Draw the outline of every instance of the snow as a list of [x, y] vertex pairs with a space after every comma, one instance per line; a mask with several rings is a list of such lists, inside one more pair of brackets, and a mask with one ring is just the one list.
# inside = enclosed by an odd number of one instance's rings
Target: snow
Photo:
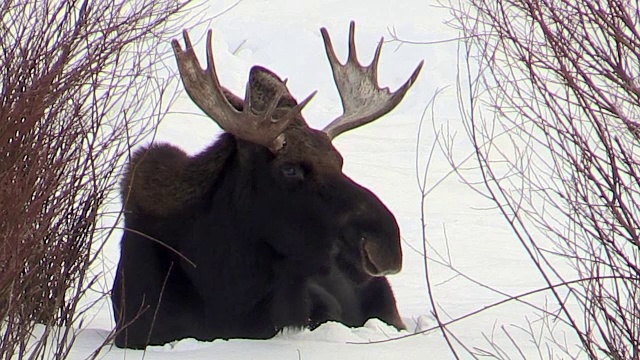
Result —
[[[314, 331], [288, 331], [269, 340], [237, 340], [204, 342], [188, 339], [142, 351], [105, 347], [97, 357], [107, 359], [173, 359], [177, 358], [270, 359], [447, 359], [453, 356], [439, 330], [411, 336], [413, 332], [432, 328], [435, 324], [425, 278], [421, 213], [421, 197], [417, 177], [424, 172], [427, 157], [434, 142], [434, 130], [445, 125], [458, 134], [455, 141], [456, 158], [463, 159], [471, 150], [465, 139], [456, 101], [457, 43], [453, 41], [427, 45], [385, 43], [379, 67], [379, 83], [394, 90], [406, 80], [419, 62], [425, 60], [421, 75], [402, 103], [392, 112], [376, 122], [337, 138], [334, 144], [344, 157], [346, 174], [378, 195], [397, 217], [403, 236], [404, 265], [402, 273], [390, 277], [400, 312], [410, 331], [398, 332], [378, 320], [371, 320], [362, 328], [352, 329], [336, 323], [325, 324]], [[206, 28], [214, 29], [214, 53], [222, 84], [242, 95], [249, 68], [258, 63], [289, 79], [288, 87], [300, 100], [316, 89], [318, 93], [304, 111], [308, 124], [319, 129], [341, 113], [340, 103], [326, 58], [319, 29], [324, 26], [328, 29], [339, 57], [345, 60], [349, 22], [355, 19], [358, 53], [363, 63], [369, 63], [380, 35], [390, 39], [389, 31], [395, 31], [401, 38], [414, 41], [451, 40], [460, 34], [443, 23], [450, 18], [448, 12], [432, 0], [391, 1], [387, 0], [330, 1], [322, 0], [244, 0], [224, 14], [200, 25], [186, 24], [198, 53], [203, 56]], [[427, 174], [428, 189], [444, 178], [428, 195], [424, 207], [429, 256], [436, 260], [449, 260], [461, 273], [510, 295], [516, 295], [541, 286], [541, 282], [522, 249], [511, 235], [507, 225], [490, 203], [450, 174], [450, 166], [436, 149]], [[458, 321], [450, 329], [460, 343], [470, 349], [475, 347], [490, 348], [485, 337], [499, 340], [508, 352], [517, 357], [518, 352], [501, 330], [502, 325], [515, 336], [525, 354], [539, 357], [526, 332], [517, 328], [539, 327], [537, 315], [526, 306], [511, 302]], [[430, 260], [429, 273], [434, 289], [433, 298], [443, 319], [456, 318], [485, 307], [506, 297], [454, 274], [449, 267]], [[182, 93], [171, 114], [159, 125], [154, 141], [173, 143], [191, 154], [197, 152], [216, 139], [220, 131], [213, 122], [202, 116], [186, 95]], [[86, 358], [105, 340], [113, 326], [110, 302], [103, 298], [89, 310], [72, 351], [70, 359]], [[109, 289], [118, 257], [120, 232], [116, 231], [107, 242], [99, 271], [103, 273], [102, 290]], [[429, 111], [425, 117], [416, 155], [417, 134], [426, 105], [438, 89], [445, 89], [437, 98], [432, 119]], [[233, 1], [213, 1], [198, 10], [213, 15], [233, 5]], [[460, 344], [455, 344], [462, 358], [469, 357]], [[544, 297], [539, 295], [529, 300], [544, 304]]]

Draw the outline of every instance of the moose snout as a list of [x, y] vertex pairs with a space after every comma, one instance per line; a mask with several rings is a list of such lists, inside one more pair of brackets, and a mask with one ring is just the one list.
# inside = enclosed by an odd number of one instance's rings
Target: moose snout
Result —
[[367, 189], [351, 182], [354, 195], [350, 202], [351, 206], [340, 219], [343, 229], [343, 236], [349, 243], [352, 250], [358, 249], [362, 270], [370, 276], [379, 277], [398, 273], [402, 267], [402, 254], [400, 238], [400, 230], [396, 219], [389, 209], [379, 200], [377, 196]]
[[377, 239], [367, 238], [363, 238], [361, 250], [362, 254], [363, 268], [369, 275], [378, 277], [382, 276], [395, 274], [401, 271], [402, 265], [402, 254], [400, 246], [384, 246], [382, 242]]

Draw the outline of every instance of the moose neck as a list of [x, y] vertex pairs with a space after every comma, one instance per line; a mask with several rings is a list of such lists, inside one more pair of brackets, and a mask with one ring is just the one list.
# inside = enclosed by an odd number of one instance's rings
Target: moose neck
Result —
[[[184, 214], [193, 225], [191, 234], [186, 235], [180, 246], [180, 251], [197, 265], [195, 267], [185, 264], [184, 270], [188, 272], [207, 272], [214, 281], [207, 280], [204, 284], [197, 284], [195, 288], [210, 287], [218, 287], [222, 289], [234, 288], [241, 293], [250, 292], [254, 293], [250, 298], [260, 297], [261, 288], [265, 292], [270, 274], [267, 266], [269, 254], [263, 251], [256, 231], [252, 226], [251, 219], [253, 192], [256, 187], [256, 166], [261, 166], [260, 151], [257, 146], [245, 143], [229, 134], [224, 133], [214, 145], [195, 157], [190, 165], [189, 173], [192, 177], [184, 179], [197, 189], [201, 189], [200, 203], [194, 204], [193, 209]], [[210, 238], [211, 242], [204, 244], [196, 240], [203, 238]], [[232, 296], [230, 298], [248, 298], [245, 296]]]

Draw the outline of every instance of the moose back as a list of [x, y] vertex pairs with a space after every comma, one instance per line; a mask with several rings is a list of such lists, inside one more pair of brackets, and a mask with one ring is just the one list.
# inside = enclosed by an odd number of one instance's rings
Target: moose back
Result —
[[299, 102], [290, 94], [284, 81], [267, 69], [255, 65], [251, 70], [244, 97], [240, 98], [221, 86], [214, 64], [210, 30], [207, 39], [207, 66], [204, 70], [199, 63], [188, 35], [184, 32], [185, 50], [176, 39], [172, 44], [183, 84], [191, 99], [226, 132], [200, 154], [190, 157], [178, 148], [167, 144], [153, 145], [137, 150], [130, 160], [121, 190], [125, 213], [125, 229], [121, 244], [121, 255], [112, 291], [116, 331], [115, 344], [120, 347], [142, 348], [188, 337], [203, 340], [222, 338], [270, 338], [285, 327], [313, 328], [326, 321], [339, 321], [350, 326], [361, 326], [368, 318], [378, 318], [400, 329], [404, 328], [386, 275], [400, 272], [402, 260], [399, 230], [395, 217], [374, 194], [342, 173], [342, 156], [330, 143], [336, 136], [381, 117], [397, 105], [418, 76], [422, 62], [396, 93], [377, 85], [377, 68], [382, 42], [378, 44], [372, 63], [366, 67], [359, 63], [355, 54], [354, 22], [350, 24], [348, 61], [342, 65], [337, 58], [326, 29], [321, 29], [326, 51], [345, 112], [321, 131], [309, 128], [300, 112], [314, 94]]

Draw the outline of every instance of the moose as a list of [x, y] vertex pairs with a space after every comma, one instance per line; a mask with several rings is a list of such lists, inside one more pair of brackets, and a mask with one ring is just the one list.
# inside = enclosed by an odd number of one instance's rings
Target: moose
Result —
[[221, 86], [214, 63], [211, 30], [207, 33], [206, 70], [200, 65], [187, 31], [182, 31], [186, 49], [174, 38], [172, 44], [184, 88], [195, 104], [225, 131], [210, 147], [193, 157], [169, 144], [153, 144], [135, 151], [130, 160], [121, 187], [125, 228], [121, 242], [121, 254], [111, 294], [116, 326], [115, 344], [119, 347], [143, 348], [189, 337], [201, 340], [240, 338], [267, 339], [285, 328], [314, 328], [327, 321], [338, 321], [350, 326], [362, 326], [369, 318], [378, 318], [399, 329], [404, 329], [391, 287], [385, 276], [399, 272], [402, 264], [399, 228], [394, 215], [372, 192], [353, 181], [342, 172], [343, 158], [330, 142], [337, 136], [381, 117], [397, 106], [415, 81], [424, 63], [418, 65], [408, 80], [394, 92], [379, 87], [376, 74], [383, 40], [378, 44], [371, 64], [363, 67], [357, 59], [355, 47], [355, 23], [350, 22], [348, 59], [344, 65], [338, 60], [326, 28], [321, 29], [324, 45], [345, 112], [321, 131], [310, 128], [300, 113], [316, 92], [299, 102], [288, 91], [286, 82], [265, 67], [255, 66], [251, 68], [243, 99]]

